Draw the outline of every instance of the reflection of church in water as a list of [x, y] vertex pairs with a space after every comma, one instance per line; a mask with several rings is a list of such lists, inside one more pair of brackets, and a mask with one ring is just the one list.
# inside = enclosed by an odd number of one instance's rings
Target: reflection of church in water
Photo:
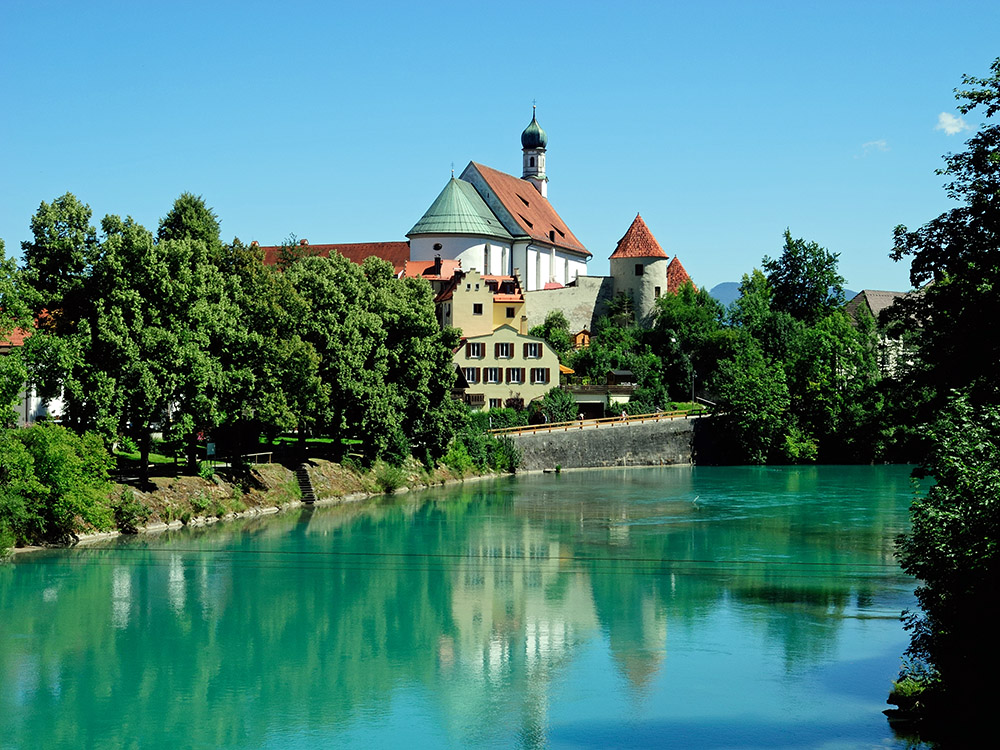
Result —
[[[452, 575], [451, 613], [457, 634], [441, 636], [438, 645], [438, 660], [441, 671], [476, 684], [508, 689], [507, 700], [524, 701], [523, 710], [544, 724], [549, 683], [593, 640], [607, 637], [615, 664], [636, 693], [642, 695], [661, 667], [666, 654], [667, 625], [664, 604], [651, 589], [636, 602], [640, 612], [622, 613], [622, 619], [634, 622], [627, 633], [615, 633], [615, 613], [606, 611], [594, 589], [615, 586], [616, 569], [594, 571], [568, 547], [554, 540], [543, 530], [526, 524], [519, 526], [484, 527], [480, 537], [469, 541], [465, 559]], [[449, 698], [461, 702], [484, 692], [449, 691]], [[466, 706], [466, 711], [482, 711], [483, 706]], [[594, 581], [600, 575], [610, 576], [607, 582]], [[514, 685], [520, 677], [527, 685]]]

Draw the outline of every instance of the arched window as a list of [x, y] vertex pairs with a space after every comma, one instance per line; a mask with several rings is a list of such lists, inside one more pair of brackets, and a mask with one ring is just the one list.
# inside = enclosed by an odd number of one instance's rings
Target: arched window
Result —
[[535, 165], [535, 157], [533, 156], [529, 158], [529, 166], [534, 167]]

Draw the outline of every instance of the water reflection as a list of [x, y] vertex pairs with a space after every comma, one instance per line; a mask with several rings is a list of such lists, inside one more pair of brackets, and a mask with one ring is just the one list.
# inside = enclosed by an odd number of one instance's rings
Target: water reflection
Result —
[[[4, 629], [0, 635], [0, 746], [53, 746], [85, 736], [101, 747], [149, 746], [310, 747], [325, 741], [369, 745], [409, 731], [412, 746], [536, 746], [581, 741], [573, 728], [592, 722], [599, 737], [605, 717], [646, 737], [641, 726], [699, 726], [681, 715], [717, 722], [720, 713], [760, 710], [762, 725], [826, 716], [843, 700], [843, 710], [868, 710], [857, 731], [889, 736], [879, 713], [886, 689], [833, 698], [812, 683], [789, 691], [787, 681], [843, 661], [843, 653], [905, 642], [895, 619], [912, 591], [891, 560], [891, 539], [902, 527], [910, 491], [905, 468], [632, 470], [528, 477], [447, 489], [373, 506], [309, 509], [278, 516], [26, 557], [0, 570]], [[692, 729], [684, 747], [714, 747], [705, 734]], [[721, 668], [733, 683], [729, 693], [710, 674]]]

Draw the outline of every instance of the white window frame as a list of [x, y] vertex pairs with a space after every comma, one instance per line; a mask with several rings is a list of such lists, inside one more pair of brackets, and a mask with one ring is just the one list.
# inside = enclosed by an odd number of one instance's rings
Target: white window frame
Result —
[[467, 359], [483, 359], [485, 356], [485, 342], [467, 342]]
[[509, 342], [500, 342], [496, 344], [496, 358], [508, 360], [514, 358], [514, 344]]
[[500, 384], [502, 380], [503, 368], [497, 367], [483, 367], [483, 384]]

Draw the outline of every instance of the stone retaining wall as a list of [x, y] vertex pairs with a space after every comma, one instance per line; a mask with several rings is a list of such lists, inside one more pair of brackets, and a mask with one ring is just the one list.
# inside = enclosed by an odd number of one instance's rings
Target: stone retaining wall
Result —
[[596, 428], [590, 427], [512, 436], [523, 455], [521, 468], [527, 470], [553, 469], [558, 465], [565, 469], [645, 465], [692, 464], [693, 424], [697, 419], [676, 418], [657, 422], [633, 423], [608, 423]]

